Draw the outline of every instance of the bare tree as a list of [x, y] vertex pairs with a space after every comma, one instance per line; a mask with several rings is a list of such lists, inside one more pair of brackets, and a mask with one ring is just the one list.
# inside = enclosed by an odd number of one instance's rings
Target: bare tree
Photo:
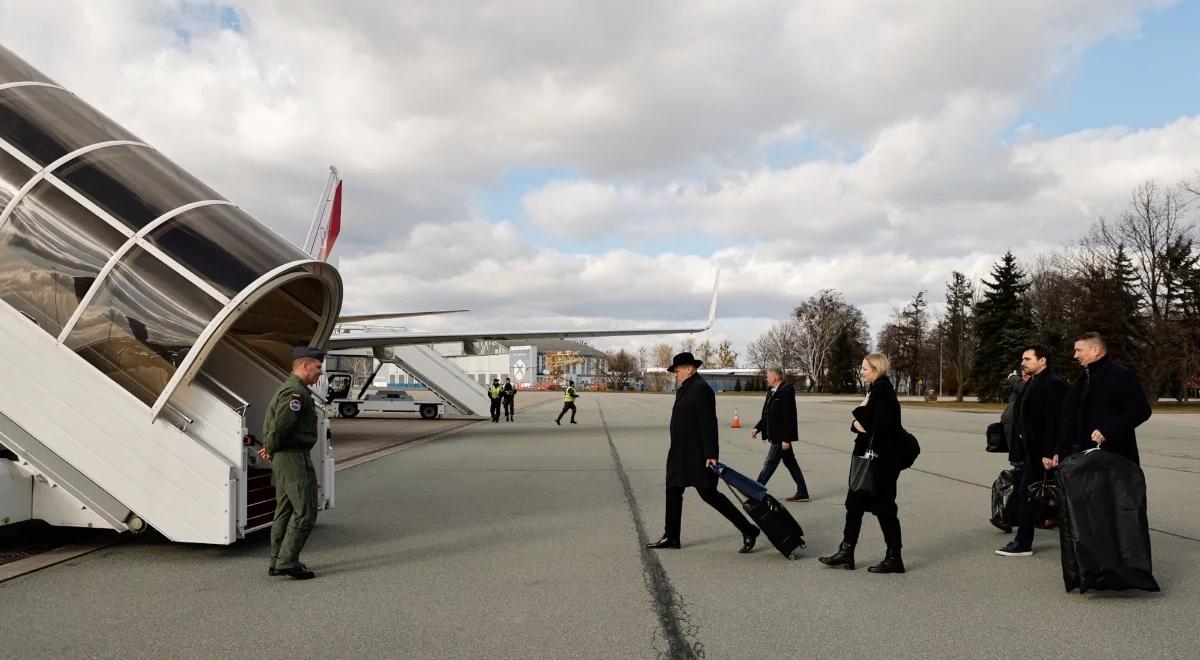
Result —
[[710, 340], [706, 339], [700, 345], [695, 348], [695, 357], [706, 365], [711, 366], [716, 352]]
[[667, 367], [671, 365], [674, 353], [673, 347], [665, 343], [660, 343], [653, 348], [653, 366], [660, 367]]
[[838, 291], [830, 289], [823, 289], [795, 309], [794, 316], [796, 323], [799, 366], [812, 379], [813, 389], [819, 390], [824, 382], [827, 365], [835, 343], [846, 324], [849, 305]]
[[736, 368], [738, 355], [732, 348], [732, 342], [729, 340], [723, 340], [717, 348], [716, 366], [723, 368]]
[[775, 324], [749, 345], [747, 349], [749, 360], [753, 366], [763, 370], [774, 367], [791, 371], [797, 369], [799, 364], [799, 352], [796, 340], [799, 331], [797, 322], [790, 319]]
[[601, 376], [608, 388], [616, 390], [625, 390], [629, 389], [639, 373], [636, 357], [623, 349], [615, 351], [610, 351], [606, 353], [608, 359], [601, 362], [602, 366]]

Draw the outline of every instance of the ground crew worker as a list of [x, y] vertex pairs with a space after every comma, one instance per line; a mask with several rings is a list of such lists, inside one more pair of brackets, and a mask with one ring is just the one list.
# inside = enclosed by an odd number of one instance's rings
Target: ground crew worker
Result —
[[314, 578], [315, 574], [299, 561], [299, 555], [315, 523], [318, 506], [316, 473], [309, 454], [318, 440], [318, 423], [317, 408], [308, 386], [316, 383], [321, 376], [325, 350], [303, 346], [292, 349], [292, 374], [277, 391], [265, 415], [263, 430], [263, 447], [258, 451], [261, 457], [272, 462], [275, 481], [277, 506], [271, 533], [271, 551], [268, 575], [283, 575], [302, 580]]
[[502, 399], [505, 418], [508, 421], [515, 421], [514, 405], [515, 403], [516, 388], [511, 382], [511, 378], [506, 378], [502, 393]]
[[490, 400], [490, 410], [491, 418], [494, 423], [498, 423], [501, 410], [501, 402], [503, 391], [498, 378], [495, 378], [489, 388], [488, 393]]
[[568, 410], [571, 412], [571, 416], [570, 423], [576, 424], [575, 416], [577, 411], [574, 401], [578, 398], [573, 381], [569, 381], [569, 385], [564, 394], [564, 405], [559, 415], [556, 419], [556, 424], [561, 425], [561, 420]]

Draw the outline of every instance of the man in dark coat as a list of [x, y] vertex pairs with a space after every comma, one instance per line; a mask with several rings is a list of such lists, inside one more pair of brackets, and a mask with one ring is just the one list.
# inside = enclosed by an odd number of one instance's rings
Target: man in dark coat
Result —
[[678, 386], [670, 423], [670, 447], [667, 458], [666, 473], [666, 511], [663, 537], [647, 545], [650, 549], [681, 548], [680, 535], [683, 491], [688, 487], [694, 487], [702, 499], [728, 519], [743, 534], [743, 545], [739, 552], [748, 553], [754, 548], [759, 529], [743, 516], [729, 499], [717, 490], [718, 476], [711, 468], [719, 458], [715, 392], [696, 371], [702, 363], [687, 352], [674, 356], [672, 365], [667, 371], [674, 372]]
[[782, 460], [796, 484], [795, 494], [786, 498], [787, 501], [806, 501], [810, 499], [803, 473], [796, 459], [792, 444], [798, 442], [798, 428], [795, 390], [791, 384], [784, 383], [782, 369], [767, 369], [766, 378], [770, 390], [764, 403], [761, 418], [752, 431], [751, 438], [757, 437], [761, 433], [763, 439], [771, 444], [757, 481], [765, 486]]
[[1140, 463], [1135, 428], [1151, 417], [1151, 408], [1137, 376], [1131, 369], [1115, 362], [1107, 355], [1105, 342], [1097, 332], [1087, 332], [1075, 342], [1075, 357], [1084, 368], [1084, 372], [1067, 392], [1062, 411], [1062, 425], [1056, 453], [1051, 463], [1055, 466], [1068, 455], [1095, 447], [1116, 453], [1135, 463]]
[[1053, 458], [1060, 433], [1059, 428], [1062, 416], [1062, 405], [1068, 386], [1055, 375], [1048, 365], [1050, 354], [1048, 349], [1041, 345], [1029, 345], [1022, 352], [1022, 370], [1028, 379], [1013, 405], [1013, 435], [1010, 443], [1020, 446], [1021, 453], [1025, 458], [1017, 492], [1013, 495], [1018, 497], [1018, 530], [1014, 539], [995, 553], [1003, 556], [1018, 557], [1031, 556], [1035, 527], [1033, 503], [1029, 500], [1029, 486], [1046, 478], [1046, 471], [1053, 466]]

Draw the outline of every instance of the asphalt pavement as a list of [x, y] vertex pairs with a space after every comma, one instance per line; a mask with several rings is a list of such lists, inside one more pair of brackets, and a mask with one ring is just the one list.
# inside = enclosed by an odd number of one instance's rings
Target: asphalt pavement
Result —
[[[1197, 657], [1200, 602], [1200, 415], [1160, 415], [1138, 429], [1149, 490], [1151, 537], [1160, 593], [1064, 593], [1056, 532], [1038, 531], [1032, 558], [1002, 558], [992, 552], [1010, 538], [989, 525], [989, 487], [1005, 460], [983, 452], [983, 429], [995, 414], [915, 408], [905, 411], [905, 425], [922, 440], [922, 458], [900, 478], [899, 499], [907, 575], [872, 575], [864, 569], [884, 554], [878, 524], [868, 515], [854, 572], [822, 567], [815, 558], [836, 548], [841, 532], [852, 401], [800, 398], [800, 458], [814, 500], [787, 505], [804, 527], [809, 545], [799, 561], [787, 561], [763, 539], [755, 553], [740, 556], [737, 531], [690, 492], [684, 496], [683, 550], [646, 552], [640, 543], [661, 533], [669, 395], [584, 393], [579, 402], [579, 424], [555, 426], [555, 394], [527, 393], [528, 402], [547, 400], [512, 422], [473, 424], [338, 473], [338, 508], [322, 513], [302, 559], [319, 575], [308, 583], [267, 576], [265, 533], [227, 547], [174, 545], [151, 534], [0, 584], [0, 636], [4, 657], [507, 658], [649, 658], [690, 654], [712, 658], [1082, 657], [1103, 658]], [[766, 445], [727, 425], [736, 406], [747, 428], [759, 406], [757, 398], [718, 396], [723, 461], [753, 477], [766, 453]], [[781, 465], [769, 485], [777, 498], [791, 494], [790, 478]], [[419, 420], [394, 420], [403, 438]]]

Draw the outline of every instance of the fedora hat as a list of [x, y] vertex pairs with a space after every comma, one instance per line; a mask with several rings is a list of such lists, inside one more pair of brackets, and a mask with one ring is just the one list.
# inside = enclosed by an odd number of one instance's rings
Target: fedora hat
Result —
[[666, 369], [669, 372], [674, 372], [678, 366], [689, 365], [698, 368], [702, 365], [702, 361], [695, 359], [691, 352], [683, 352], [673, 356], [672, 365]]

